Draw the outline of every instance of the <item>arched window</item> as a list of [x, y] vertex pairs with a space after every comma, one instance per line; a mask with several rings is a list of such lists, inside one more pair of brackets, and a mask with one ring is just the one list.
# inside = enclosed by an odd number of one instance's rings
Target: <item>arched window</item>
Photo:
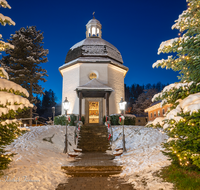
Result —
[[95, 27], [92, 27], [92, 36], [95, 36]]

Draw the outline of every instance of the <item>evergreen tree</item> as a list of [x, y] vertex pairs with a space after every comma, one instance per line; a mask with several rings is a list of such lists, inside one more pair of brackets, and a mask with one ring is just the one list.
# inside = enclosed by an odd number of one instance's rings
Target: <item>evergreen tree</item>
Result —
[[29, 107], [33, 107], [33, 105], [29, 102], [27, 98], [29, 95], [26, 89], [23, 88], [19, 85], [11, 81], [7, 80], [8, 79], [8, 75], [7, 74], [3, 76], [1, 74], [0, 83], [0, 175], [3, 173], [2, 170], [6, 169], [11, 161], [12, 161], [13, 153], [8, 153], [5, 150], [6, 145], [9, 145], [15, 139], [20, 135], [22, 134], [22, 132], [18, 126], [19, 126], [19, 122], [15, 119], [14, 118], [20, 113], [25, 110]]
[[52, 115], [52, 107], [55, 107], [56, 105], [56, 99], [57, 99], [54, 92], [50, 89], [49, 91], [45, 91], [45, 95], [44, 93], [41, 104], [41, 115], [46, 118], [51, 117]]
[[[194, 168], [195, 164], [200, 169], [200, 146], [199, 142], [200, 132], [200, 111], [199, 107], [200, 97], [198, 96], [200, 91], [200, 20], [200, 0], [187, 0], [188, 4], [188, 8], [181, 14], [176, 22], [172, 27], [172, 29], [179, 29], [179, 37], [161, 43], [158, 53], [175, 53], [175, 55], [170, 56], [165, 60], [159, 60], [152, 65], [155, 67], [170, 68], [175, 71], [179, 71], [180, 75], [179, 77], [183, 83], [172, 84], [168, 86], [160, 93], [153, 97], [154, 100], [163, 99], [162, 103], [164, 104], [169, 103], [173, 105], [170, 112], [169, 112], [165, 121], [164, 127], [168, 136], [170, 137], [164, 145], [165, 150], [164, 154], [169, 156], [173, 162], [181, 166]], [[189, 105], [186, 110], [183, 106]]]
[[[43, 34], [41, 31], [37, 31], [35, 26], [31, 26], [26, 28], [22, 28], [18, 31], [16, 31], [14, 35], [11, 35], [11, 38], [7, 41], [11, 44], [15, 46], [15, 48], [6, 50], [7, 56], [4, 56], [1, 61], [1, 65], [3, 66], [10, 76], [10, 79], [28, 90], [29, 94], [30, 94], [29, 99], [31, 103], [36, 103], [36, 98], [32, 94], [43, 94], [43, 88], [39, 85], [39, 81], [46, 82], [45, 76], [48, 76], [47, 71], [39, 65], [48, 61], [47, 58], [48, 50], [44, 49], [42, 43], [43, 45]], [[32, 118], [32, 108], [30, 108], [30, 118]], [[32, 125], [32, 120], [29, 120], [29, 125]]]
[[163, 68], [169, 69], [169, 68], [175, 71], [179, 71], [180, 75], [179, 78], [183, 83], [183, 81], [188, 82], [194, 81], [195, 82], [200, 82], [200, 0], [187, 0], [188, 4], [188, 9], [181, 14], [176, 22], [172, 27], [172, 29], [178, 29], [180, 33], [179, 32], [179, 37], [166, 41], [161, 43], [160, 47], [158, 50], [158, 54], [163, 53], [169, 53], [176, 52], [176, 54], [168, 57], [168, 59], [164, 60], [165, 59], [159, 60], [153, 64], [153, 67], [157, 67], [159, 66]]

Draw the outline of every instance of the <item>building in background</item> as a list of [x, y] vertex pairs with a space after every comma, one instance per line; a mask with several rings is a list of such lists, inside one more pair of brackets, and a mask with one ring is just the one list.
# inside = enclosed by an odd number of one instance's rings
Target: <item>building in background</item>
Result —
[[171, 106], [171, 104], [167, 104], [162, 107], [161, 106], [161, 101], [155, 101], [157, 102], [153, 102], [146, 110], [145, 108], [145, 112], [148, 112], [148, 121], [152, 121], [158, 117], [164, 117], [164, 114], [168, 111]]
[[[112, 114], [120, 113], [118, 104], [123, 96], [124, 99], [124, 79], [127, 73], [128, 69], [123, 63], [122, 57], [120, 53], [117, 48], [108, 42], [102, 39], [102, 27], [100, 23], [97, 19], [93, 18], [87, 23], [86, 28], [86, 39], [85, 39], [71, 47], [67, 54], [65, 61], [65, 64], [58, 68], [63, 78], [62, 97], [62, 101], [64, 101], [66, 96], [70, 104], [70, 108], [67, 114], [76, 114], [80, 116], [85, 116], [85, 123], [98, 123], [102, 124], [104, 115], [106, 116]], [[64, 111], [62, 107], [62, 114], [64, 114]]]
[[148, 114], [146, 113], [147, 114], [143, 113], [145, 114], [135, 114], [136, 118], [135, 116], [135, 125], [138, 126], [145, 126], [147, 124], [148, 120]]

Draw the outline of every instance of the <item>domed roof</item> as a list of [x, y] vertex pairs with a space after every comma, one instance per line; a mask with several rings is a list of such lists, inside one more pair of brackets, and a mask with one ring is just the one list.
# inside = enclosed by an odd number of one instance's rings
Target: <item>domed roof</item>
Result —
[[87, 25], [92, 24], [97, 24], [101, 25], [99, 21], [97, 19], [93, 18], [94, 19], [89, 20], [87, 24]]
[[[79, 42], [70, 48], [70, 49], [67, 54], [65, 61], [65, 63], [67, 63], [76, 59], [80, 57], [103, 57], [110, 58], [122, 64], [123, 64], [122, 56], [121, 55], [117, 48], [108, 42], [98, 37], [89, 37]], [[95, 19], [91, 19], [89, 22], [92, 20], [97, 20]]]

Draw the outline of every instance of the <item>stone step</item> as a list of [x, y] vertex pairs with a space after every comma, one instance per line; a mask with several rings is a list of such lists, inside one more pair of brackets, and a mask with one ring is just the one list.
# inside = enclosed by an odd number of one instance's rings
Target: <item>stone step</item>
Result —
[[82, 175], [87, 176], [87, 175], [90, 176], [107, 176], [111, 175], [118, 174], [122, 171], [122, 166], [63, 166], [60, 168], [64, 169], [66, 174], [78, 177], [78, 176], [81, 177]]

